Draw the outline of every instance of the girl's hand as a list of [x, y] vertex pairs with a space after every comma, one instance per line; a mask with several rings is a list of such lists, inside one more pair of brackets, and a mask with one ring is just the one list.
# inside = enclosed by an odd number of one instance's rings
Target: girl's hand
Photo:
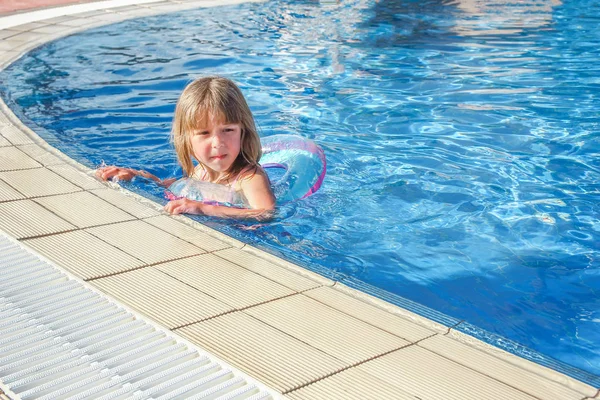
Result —
[[164, 210], [171, 214], [205, 214], [205, 208], [210, 206], [203, 203], [185, 198], [176, 200], [170, 201], [165, 205]]
[[137, 175], [137, 171], [129, 168], [124, 168], [113, 166], [108, 166], [106, 167], [98, 168], [95, 173], [96, 176], [104, 181], [111, 179], [117, 178], [119, 180], [129, 181], [130, 180]]

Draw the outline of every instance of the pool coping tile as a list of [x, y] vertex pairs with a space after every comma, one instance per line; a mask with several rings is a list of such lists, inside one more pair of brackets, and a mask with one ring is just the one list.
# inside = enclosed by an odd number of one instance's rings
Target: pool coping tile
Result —
[[[11, 178], [15, 171], [0, 172], [0, 187], [6, 187], [8, 197], [0, 201], [0, 212], [12, 217], [2, 219], [13, 235], [72, 273], [113, 295], [115, 299], [125, 303], [267, 383], [291, 398], [310, 398], [310, 393], [326, 393], [354, 383], [352, 376], [379, 386], [384, 396], [398, 389], [402, 396], [421, 396], [431, 394], [448, 398], [477, 398], [490, 395], [531, 397], [512, 387], [513, 383], [521, 385], [519, 371], [539, 377], [542, 386], [546, 380], [561, 393], [599, 397], [598, 389], [563, 374], [505, 352], [459, 331], [378, 298], [317, 274], [184, 216], [167, 216], [161, 205], [111, 183], [101, 182], [92, 176], [92, 171], [51, 146], [29, 128], [0, 99], [0, 154], [31, 154], [37, 163], [48, 164], [35, 170], [64, 186], [57, 194], [18, 189], [24, 184]], [[203, 1], [115, 0], [53, 8], [0, 18], [0, 38], [6, 39], [0, 50], [0, 71], [27, 51], [49, 41], [88, 29], [138, 17], [195, 8], [241, 3], [245, 1]], [[39, 204], [44, 204], [61, 215], [65, 210], [50, 204], [62, 195], [66, 199], [89, 195], [131, 214], [133, 220], [80, 229]], [[398, 344], [352, 356], [344, 354], [324, 333], [331, 331], [340, 338], [353, 333], [350, 323], [393, 339], [390, 343]], [[162, 275], [167, 287], [163, 294], [154, 279]], [[495, 371], [477, 372], [489, 365], [504, 365]], [[34, 227], [23, 221], [22, 214], [36, 219]], [[216, 307], [200, 310], [204, 299]], [[11, 199], [16, 193], [38, 199]], [[498, 372], [502, 368], [518, 375], [513, 382], [505, 370]], [[195, 299], [186, 303], [185, 293], [193, 293]], [[166, 253], [152, 253], [159, 247], [166, 247]], [[314, 332], [303, 324], [313, 320]], [[168, 316], [169, 304], [175, 304], [173, 314]], [[465, 350], [449, 354], [449, 347]], [[180, 307], [186, 308], [185, 316], [177, 314]], [[526, 388], [540, 398], [534, 386]], [[481, 387], [473, 386], [474, 381], [483, 382]], [[242, 293], [252, 289], [258, 294]], [[343, 361], [327, 352], [348, 360]], [[180, 249], [171, 253], [172, 246]]]
[[300, 292], [323, 286], [322, 283], [317, 280], [304, 276], [291, 269], [280, 266], [250, 252], [246, 251], [246, 248], [239, 249], [237, 248], [229, 248], [212, 252], [216, 255], [249, 270], [273, 280], [295, 291]]
[[97, 226], [84, 229], [88, 232], [102, 240], [143, 261], [147, 264], [152, 265], [189, 257], [205, 253], [202, 249], [178, 238], [141, 220], [131, 220], [133, 221], [120, 222], [108, 225]]
[[24, 195], [29, 198], [70, 193], [81, 191], [82, 189], [63, 178], [59, 175], [46, 168], [35, 168], [33, 169], [25, 169], [6, 171], [0, 172], [0, 178]]
[[569, 382], [558, 383], [538, 374], [529, 371], [516, 364], [507, 362], [509, 354], [501, 351], [495, 352], [501, 357], [496, 357], [493, 353], [484, 351], [463, 342], [450, 335], [438, 335], [419, 342], [418, 345], [452, 361], [518, 389], [533, 396], [537, 396], [547, 400], [556, 400], [577, 399], [591, 395], [593, 391], [581, 391], [569, 386]]
[[106, 188], [98, 189], [90, 189], [89, 191], [95, 195], [128, 213], [133, 215], [138, 218], [144, 218], [156, 216], [162, 214], [156, 206], [157, 205], [147, 200], [141, 200], [139, 196], [135, 196], [119, 188], [112, 188], [108, 185]]
[[242, 312], [234, 312], [215, 318], [179, 329], [174, 330], [187, 339], [211, 352], [284, 394], [297, 388], [304, 386], [333, 374], [347, 366], [342, 362]]
[[107, 186], [103, 184], [95, 178], [84, 172], [80, 169], [68, 164], [58, 164], [54, 165], [49, 165], [47, 168], [52, 171], [59, 175], [73, 184], [85, 190], [98, 189], [102, 189], [106, 190]]
[[357, 366], [359, 370], [374, 376], [400, 388], [418, 398], [442, 398], [451, 400], [478, 400], [484, 398], [504, 398], [514, 400], [537, 400], [536, 398], [478, 372], [472, 370], [417, 345], [412, 345]]
[[30, 144], [34, 143], [30, 136], [26, 134], [21, 130], [15, 126], [11, 124], [9, 120], [6, 118], [7, 124], [4, 125], [0, 125], [0, 134], [5, 138], [13, 145], [21, 145]]
[[82, 229], [74, 231], [24, 240], [23, 242], [42, 255], [79, 278], [87, 280], [108, 276], [144, 267], [146, 263], [105, 242]]
[[302, 294], [298, 294], [246, 309], [244, 312], [265, 323], [325, 353], [350, 365], [357, 364], [409, 345], [410, 342], [317, 301]]
[[38, 162], [44, 165], [45, 167], [55, 165], [64, 164], [64, 161], [55, 155], [36, 144], [32, 143], [33, 144], [21, 145], [16, 147]]
[[[134, 220], [136, 218], [113, 205], [90, 193], [85, 191], [44, 197], [33, 200], [63, 219], [80, 228], [88, 228], [99, 225], [103, 225]], [[94, 209], [94, 213], [89, 211]]]
[[[429, 329], [420, 323], [420, 318], [410, 319], [405, 315], [394, 314], [361, 299], [338, 290], [337, 285], [333, 287], [321, 287], [304, 292], [303, 294], [321, 303], [345, 313], [373, 326], [386, 331], [410, 342], [416, 342], [437, 334], [446, 332], [448, 328], [436, 330]], [[418, 317], [416, 314], [409, 317]]]
[[155, 268], [166, 274], [231, 306], [235, 309], [239, 310], [295, 294], [296, 292], [271, 280], [214, 255], [209, 252], [198, 256], [182, 259], [156, 265]]
[[23, 195], [11, 186], [4, 182], [5, 181], [0, 180], [0, 203], [8, 201], [20, 200], [25, 199], [25, 196]]
[[482, 341], [474, 337], [452, 328], [445, 336], [457, 342], [473, 349], [501, 360], [506, 364], [513, 366], [520, 369], [526, 374], [534, 374], [541, 377], [549, 382], [560, 385], [574, 391], [576, 391], [588, 397], [593, 397], [598, 391], [598, 389], [569, 376], [544, 366], [503, 350], [502, 349]]
[[77, 229], [75, 226], [52, 213], [30, 199], [24, 199], [0, 203], [0, 229], [8, 233], [12, 236], [20, 240], [27, 238], [54, 234]]
[[286, 394], [287, 398], [298, 400], [326, 399], [331, 400], [418, 400], [418, 398], [374, 376], [368, 374], [355, 368], [349, 368]]
[[175, 329], [195, 323], [233, 311], [233, 308], [180, 281], [165, 274], [153, 267], [148, 267], [89, 281], [92, 285], [166, 327], [170, 329]]
[[13, 146], [4, 146], [0, 148], [0, 172], [27, 169], [32, 169], [41, 168], [42, 164], [18, 148]]
[[230, 248], [233, 246], [225, 242], [208, 233], [200, 231], [189, 225], [168, 215], [160, 215], [143, 219], [144, 221], [152, 225], [194, 245], [201, 248], [207, 252], [213, 252], [224, 249]]

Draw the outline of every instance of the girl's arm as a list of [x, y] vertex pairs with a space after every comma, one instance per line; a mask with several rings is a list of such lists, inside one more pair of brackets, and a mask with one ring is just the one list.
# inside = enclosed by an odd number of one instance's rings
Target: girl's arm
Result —
[[120, 180], [128, 181], [132, 179], [136, 176], [140, 176], [154, 181], [161, 186], [167, 187], [174, 182], [177, 178], [171, 178], [163, 180], [152, 174], [146, 171], [141, 170], [137, 170], [129, 168], [125, 168], [113, 166], [108, 166], [106, 167], [98, 168], [96, 171], [96, 176], [104, 181], [116, 178]]
[[241, 218], [250, 218], [263, 219], [270, 218], [275, 207], [275, 198], [271, 190], [270, 184], [265, 172], [261, 170], [248, 177], [241, 178], [240, 185], [242, 190], [248, 202], [249, 208], [242, 209], [218, 205], [212, 205], [184, 198], [170, 202], [165, 206], [165, 210], [172, 214], [202, 214], [211, 216]]

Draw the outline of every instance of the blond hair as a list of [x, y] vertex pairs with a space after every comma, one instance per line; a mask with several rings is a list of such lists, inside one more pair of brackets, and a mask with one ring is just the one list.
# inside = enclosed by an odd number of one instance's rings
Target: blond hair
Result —
[[[240, 153], [225, 176], [220, 180], [226, 182], [250, 166], [255, 172], [262, 154], [260, 141], [253, 116], [241, 91], [234, 82], [226, 78], [214, 76], [198, 78], [186, 86], [179, 98], [176, 106], [171, 135], [179, 163], [182, 167], [186, 176], [190, 177], [194, 174], [193, 153], [191, 142], [191, 137], [194, 130], [206, 125], [211, 119], [223, 121], [227, 124], [241, 124], [241, 139]], [[205, 170], [206, 167], [196, 160]]]

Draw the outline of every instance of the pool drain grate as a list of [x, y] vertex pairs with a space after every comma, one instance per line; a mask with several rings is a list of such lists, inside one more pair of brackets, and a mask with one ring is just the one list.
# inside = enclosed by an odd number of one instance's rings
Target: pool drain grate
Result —
[[142, 319], [54, 267], [0, 231], [0, 393], [4, 392], [12, 399], [148, 399], [202, 399], [239, 400], [278, 399], [279, 395], [245, 375], [172, 334]]

